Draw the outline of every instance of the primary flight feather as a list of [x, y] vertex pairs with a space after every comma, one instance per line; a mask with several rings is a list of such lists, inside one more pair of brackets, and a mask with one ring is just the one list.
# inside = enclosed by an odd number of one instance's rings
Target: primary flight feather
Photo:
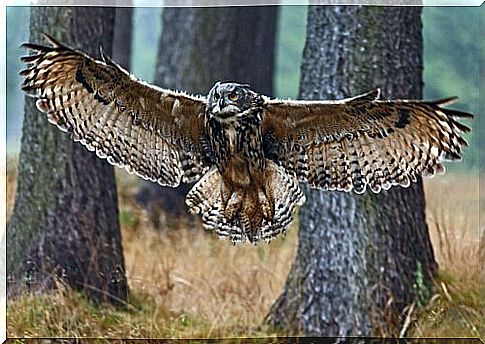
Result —
[[47, 35], [51, 47], [28, 43], [23, 46], [35, 53], [21, 58], [29, 66], [19, 73], [25, 78], [22, 87], [25, 92], [37, 98], [37, 109], [46, 113], [49, 121], [110, 163], [164, 186], [176, 187], [182, 182], [197, 182], [187, 195], [186, 202], [191, 211], [200, 213], [205, 226], [214, 230], [221, 237], [237, 241], [269, 241], [278, 234], [286, 231], [292, 220], [293, 209], [306, 200], [298, 182], [305, 182], [316, 189], [362, 192], [368, 188], [374, 192], [386, 190], [395, 185], [406, 187], [419, 176], [431, 176], [445, 171], [441, 160], [459, 160], [466, 142], [461, 134], [470, 130], [455, 119], [473, 117], [468, 113], [442, 108], [457, 99], [451, 98], [430, 102], [415, 100], [382, 100], [378, 90], [352, 98], [335, 101], [301, 101], [270, 99], [251, 90], [249, 86], [235, 83], [216, 83], [205, 97], [164, 89], [139, 81], [102, 53], [102, 61], [95, 60], [82, 52], [66, 46]]

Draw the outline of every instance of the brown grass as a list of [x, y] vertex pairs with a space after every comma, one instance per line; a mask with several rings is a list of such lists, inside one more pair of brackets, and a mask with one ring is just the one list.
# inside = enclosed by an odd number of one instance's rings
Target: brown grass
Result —
[[458, 336], [475, 337], [485, 337], [485, 280], [481, 267], [484, 262], [483, 249], [479, 244], [485, 242], [485, 234], [479, 223], [484, 194], [479, 191], [479, 174], [449, 174], [444, 177], [426, 180], [425, 187], [427, 206], [427, 221], [436, 259], [439, 265], [439, 273], [436, 280], [435, 293], [430, 303], [425, 307], [417, 311], [413, 316], [413, 320], [408, 335], [418, 337], [454, 337]]
[[180, 316], [188, 314], [209, 326], [206, 335], [211, 336], [215, 330], [225, 332], [244, 327], [251, 328], [259, 326], [270, 306], [281, 291], [290, 267], [290, 263], [296, 246], [296, 228], [292, 228], [287, 236], [269, 245], [260, 245], [256, 247], [245, 245], [234, 246], [229, 242], [220, 240], [211, 233], [205, 232], [197, 221], [192, 227], [183, 219], [172, 228], [159, 231], [153, 229], [148, 215], [136, 205], [132, 201], [137, 179], [121, 171], [118, 176], [132, 187], [119, 188], [120, 206], [123, 212], [132, 214], [138, 220], [130, 222], [131, 226], [123, 225], [123, 244], [127, 273], [131, 289], [145, 292], [154, 297], [156, 301], [162, 308]]
[[436, 259], [443, 270], [456, 275], [471, 275], [478, 277], [479, 262], [478, 258], [480, 237], [479, 220], [479, 202], [478, 175], [469, 175], [451, 174], [444, 177], [425, 180], [425, 188], [427, 207], [427, 221]]
[[[201, 229], [200, 225], [181, 220], [170, 228], [158, 232], [154, 229], [147, 213], [134, 203], [133, 196], [139, 182], [136, 177], [117, 171], [124, 254], [128, 278], [131, 290], [130, 309], [121, 311], [108, 307], [95, 307], [74, 292], [68, 290], [42, 296], [27, 296], [8, 305], [8, 335], [13, 336], [56, 336], [205, 337], [222, 337], [244, 335], [273, 335], [271, 329], [260, 327], [262, 320], [283, 288], [297, 244], [297, 228], [292, 228], [287, 236], [266, 245], [253, 246], [247, 245], [234, 246]], [[427, 211], [431, 237], [440, 269], [435, 295], [431, 304], [410, 314], [409, 336], [476, 336], [485, 333], [483, 319], [485, 315], [484, 290], [480, 285], [478, 269], [478, 178], [460, 175], [449, 175], [426, 181]], [[12, 169], [8, 165], [8, 213], [13, 203], [14, 177]]]

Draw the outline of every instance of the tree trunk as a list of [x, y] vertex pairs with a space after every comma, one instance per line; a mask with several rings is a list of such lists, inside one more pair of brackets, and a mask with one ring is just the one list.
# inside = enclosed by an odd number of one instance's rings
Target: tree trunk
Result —
[[[400, 315], [404, 308], [414, 302], [421, 304], [428, 299], [436, 265], [425, 219], [425, 204], [422, 184], [420, 180], [407, 189], [397, 187], [376, 195], [370, 192], [360, 196], [339, 192], [307, 191], [307, 201], [300, 211], [299, 246], [284, 290], [268, 314], [267, 321], [292, 333], [332, 336], [399, 334]], [[342, 98], [359, 94], [381, 86], [384, 97], [402, 98], [420, 98], [422, 86], [422, 46], [420, 8], [341, 6], [309, 7], [307, 36], [301, 71], [300, 96], [305, 99], [323, 99]]]
[[[205, 95], [216, 81], [233, 81], [241, 83], [249, 83], [253, 89], [267, 95], [273, 95], [274, 48], [275, 44], [277, 6], [257, 6], [253, 7], [178, 8], [164, 8], [162, 15], [163, 21], [155, 79], [155, 83], [163, 87], [182, 90]], [[183, 185], [176, 189], [162, 188], [155, 184], [146, 182], [141, 186], [137, 196], [152, 213], [152, 218], [157, 219], [161, 210], [178, 217], [188, 214], [184, 199], [192, 185]]]
[[115, 22], [113, 42], [113, 60], [115, 61], [126, 70], [131, 70], [131, 52], [132, 42], [133, 20], [133, 15], [134, 7], [116, 7], [115, 14]]
[[[39, 292], [53, 289], [61, 283], [83, 291], [88, 297], [96, 301], [108, 301], [118, 305], [126, 300], [128, 291], [122, 252], [117, 203], [117, 197], [113, 167], [98, 158], [50, 124], [44, 114], [40, 114], [35, 107], [35, 100], [27, 96], [18, 171], [18, 185], [13, 213], [8, 225], [7, 235], [8, 253], [7, 267], [8, 279], [8, 295], [13, 296], [25, 291]], [[101, 44], [109, 55], [112, 49], [115, 9], [96, 7], [32, 7], [30, 27], [30, 42], [45, 43], [42, 33], [47, 32], [68, 45], [82, 49], [93, 56], [99, 56], [99, 48]]]

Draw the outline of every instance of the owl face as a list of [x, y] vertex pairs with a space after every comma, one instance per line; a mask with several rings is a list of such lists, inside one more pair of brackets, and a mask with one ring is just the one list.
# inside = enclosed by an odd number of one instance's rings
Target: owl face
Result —
[[229, 83], [223, 83], [217, 82], [209, 92], [207, 107], [208, 112], [214, 116], [221, 119], [227, 119], [232, 117], [236, 117], [236, 115], [258, 104], [261, 97], [255, 92], [251, 90], [247, 84]]

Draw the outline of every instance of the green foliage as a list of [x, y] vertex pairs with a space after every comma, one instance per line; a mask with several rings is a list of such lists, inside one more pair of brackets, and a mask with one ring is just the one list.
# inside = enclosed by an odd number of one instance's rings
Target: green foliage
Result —
[[136, 222], [137, 221], [136, 216], [133, 212], [133, 211], [129, 209], [130, 210], [121, 210], [119, 215], [120, 223], [129, 227], [132, 227]]
[[415, 281], [413, 285], [414, 292], [416, 296], [417, 307], [421, 307], [426, 304], [429, 300], [431, 296], [431, 291], [430, 287], [425, 282], [421, 262], [417, 262], [417, 268], [415, 274]]

